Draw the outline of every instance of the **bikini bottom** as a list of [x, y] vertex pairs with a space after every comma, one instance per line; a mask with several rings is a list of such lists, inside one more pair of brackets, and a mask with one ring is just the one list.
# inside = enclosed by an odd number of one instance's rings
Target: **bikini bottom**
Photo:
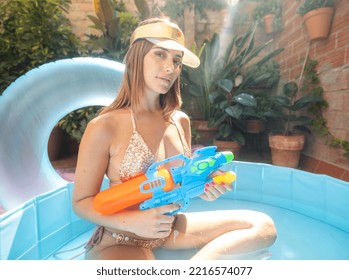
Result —
[[129, 237], [121, 233], [112, 232], [106, 229], [102, 226], [98, 226], [96, 230], [94, 232], [92, 236], [85, 246], [86, 252], [90, 250], [93, 246], [97, 245], [102, 241], [104, 234], [106, 234], [113, 238], [115, 240], [115, 244], [117, 245], [142, 247], [145, 248], [152, 250], [162, 246], [168, 239], [169, 237], [162, 238], [158, 239], [154, 239], [146, 240], [134, 238]]

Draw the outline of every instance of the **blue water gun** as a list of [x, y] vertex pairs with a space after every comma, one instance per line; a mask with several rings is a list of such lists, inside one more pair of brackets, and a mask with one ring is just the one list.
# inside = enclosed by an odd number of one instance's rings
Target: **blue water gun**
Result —
[[179, 211], [184, 211], [189, 205], [191, 199], [204, 193], [205, 184], [211, 182], [212, 180], [219, 184], [223, 182], [231, 184], [236, 178], [235, 172], [230, 171], [223, 174], [212, 178], [209, 177], [212, 172], [220, 168], [234, 159], [234, 156], [232, 152], [216, 152], [217, 146], [209, 146], [195, 151], [192, 158], [188, 158], [182, 154], [175, 156], [153, 164], [148, 168], [149, 175], [154, 174], [157, 167], [168, 162], [179, 159], [184, 161], [184, 165], [180, 167], [170, 168], [171, 177], [175, 185], [179, 185], [181, 186], [165, 192], [161, 186], [146, 190], [141, 187], [141, 192], [152, 192], [152, 198], [149, 199], [140, 204], [140, 209], [144, 210], [172, 203], [180, 202], [181, 208], [170, 214], [175, 214]]
[[[172, 203], [177, 203], [181, 205], [180, 209], [170, 213], [172, 215], [187, 208], [191, 199], [204, 193], [205, 184], [213, 181], [220, 184], [223, 182], [230, 184], [236, 179], [235, 173], [231, 171], [225, 173], [211, 178], [211, 173], [220, 168], [234, 159], [233, 153], [228, 151], [220, 152], [216, 152], [217, 146], [210, 146], [196, 150], [193, 154], [192, 159], [181, 154], [171, 157], [162, 161], [153, 163], [148, 169], [146, 173], [121, 184], [113, 186], [97, 194], [93, 201], [93, 206], [96, 211], [103, 215], [108, 215], [140, 203], [139, 208], [144, 210]], [[183, 165], [178, 167], [171, 168], [161, 167], [170, 162], [179, 160], [183, 161]]]

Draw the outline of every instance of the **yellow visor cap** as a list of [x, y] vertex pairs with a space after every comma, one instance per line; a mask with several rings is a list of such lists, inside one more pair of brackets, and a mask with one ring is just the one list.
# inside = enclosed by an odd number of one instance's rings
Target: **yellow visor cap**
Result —
[[140, 26], [133, 32], [131, 39], [131, 45], [138, 39], [145, 39], [154, 44], [160, 47], [167, 49], [178, 50], [183, 52], [183, 57], [182, 62], [183, 64], [193, 68], [197, 68], [200, 64], [200, 59], [192, 52], [185, 47], [184, 35], [182, 31], [178, 27], [173, 24], [164, 22], [159, 22]]

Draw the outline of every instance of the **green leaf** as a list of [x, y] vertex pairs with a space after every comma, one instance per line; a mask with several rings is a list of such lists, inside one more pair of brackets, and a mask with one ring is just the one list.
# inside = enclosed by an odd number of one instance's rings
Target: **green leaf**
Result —
[[283, 96], [271, 96], [270, 99], [273, 102], [278, 106], [287, 107], [289, 107], [291, 104], [290, 100], [287, 97]]
[[219, 127], [219, 132], [222, 137], [225, 138], [229, 137], [232, 133], [232, 128], [229, 124], [225, 123]]
[[318, 102], [324, 101], [323, 100], [321, 97], [317, 96], [305, 96], [295, 101], [294, 105], [292, 107], [293, 110], [297, 111], [303, 108], [304, 108], [309, 105], [314, 104]]
[[238, 119], [239, 119], [241, 115], [243, 110], [242, 110], [241, 106], [235, 105], [233, 106], [227, 107], [225, 110], [225, 112], [233, 118]]
[[231, 80], [227, 79], [222, 79], [224, 80], [219, 80], [217, 83], [217, 85], [228, 93], [232, 90], [233, 86], [233, 82]]
[[245, 93], [241, 93], [241, 94], [234, 96], [233, 99], [236, 102], [241, 104], [245, 106], [252, 106], [252, 107], [257, 105], [257, 103], [255, 99], [252, 95]]

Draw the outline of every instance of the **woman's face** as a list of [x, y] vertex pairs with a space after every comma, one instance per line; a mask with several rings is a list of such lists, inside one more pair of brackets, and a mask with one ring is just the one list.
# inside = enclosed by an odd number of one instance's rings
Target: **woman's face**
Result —
[[182, 52], [177, 50], [171, 50], [162, 48], [154, 45], [150, 51], [145, 55], [144, 60], [144, 69], [145, 91], [159, 94], [163, 94], [167, 93], [172, 86], [175, 81], [178, 77], [181, 71], [182, 67]]

